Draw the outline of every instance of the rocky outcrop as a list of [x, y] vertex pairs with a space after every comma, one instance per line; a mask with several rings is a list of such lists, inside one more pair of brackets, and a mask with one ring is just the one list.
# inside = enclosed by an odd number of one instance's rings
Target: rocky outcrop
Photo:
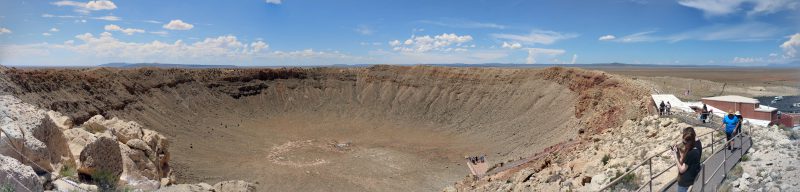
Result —
[[80, 152], [80, 166], [77, 171], [82, 174], [88, 175], [95, 179], [99, 177], [104, 177], [101, 179], [110, 179], [103, 182], [116, 183], [119, 179], [119, 177], [123, 171], [123, 166], [122, 157], [118, 142], [109, 138], [101, 137], [89, 144]]
[[[491, 176], [478, 180], [466, 180], [451, 187], [461, 190], [485, 191], [597, 191], [617, 178], [621, 177], [631, 167], [651, 156], [655, 156], [668, 149], [668, 145], [680, 143], [681, 130], [687, 127], [693, 127], [698, 135], [706, 136], [697, 138], [707, 143], [711, 138], [706, 134], [715, 131], [709, 128], [687, 124], [676, 118], [660, 118], [656, 116], [648, 116], [638, 120], [627, 120], [619, 127], [613, 128], [606, 132], [588, 137], [573, 149], [551, 154], [539, 160], [533, 161], [517, 169]], [[634, 170], [632, 176], [610, 189], [614, 191], [636, 190], [636, 186], [642, 186], [649, 173], [647, 168]], [[652, 171], [660, 171], [668, 169], [675, 162], [670, 158], [653, 158]], [[656, 190], [674, 178], [675, 172], [673, 168], [664, 175], [653, 180], [653, 186]]]
[[83, 183], [78, 183], [71, 181], [60, 180], [56, 180], [52, 182], [55, 191], [70, 191], [68, 192], [77, 191], [87, 191], [94, 192], [99, 190], [97, 186]]
[[135, 122], [131, 121], [124, 121], [117, 118], [116, 117], [109, 120], [107, 120], [101, 115], [96, 115], [88, 120], [83, 126], [91, 130], [95, 130], [95, 132], [101, 132], [105, 130], [109, 130], [119, 141], [126, 144], [128, 140], [142, 138], [143, 134], [142, 130], [142, 126]]
[[[171, 170], [169, 165], [170, 155], [169, 150], [168, 152], [169, 143], [166, 137], [159, 133], [148, 129], [143, 129], [143, 135], [142, 140], [147, 146], [151, 150], [145, 152], [147, 153], [147, 157], [157, 166], [157, 174], [161, 177], [169, 177]], [[137, 148], [145, 148], [143, 145]], [[133, 142], [138, 143], [138, 141]], [[140, 144], [133, 144], [138, 145]]]
[[43, 191], [43, 184], [39, 181], [38, 177], [34, 171], [30, 166], [24, 165], [15, 159], [4, 155], [0, 155], [0, 187], [8, 187], [12, 191]]
[[[126, 188], [147, 191], [178, 191], [255, 191], [255, 185], [244, 181], [227, 181], [218, 183], [213, 186], [205, 183], [172, 185], [175, 181], [169, 165], [170, 156], [168, 148], [169, 143], [166, 137], [158, 132], [143, 128], [138, 123], [117, 118], [107, 119], [101, 115], [94, 116], [79, 126], [75, 126], [70, 118], [64, 116], [57, 112], [40, 110], [33, 106], [22, 102], [13, 96], [0, 96], [0, 151], [0, 186], [10, 186], [12, 191], [41, 191], [45, 190], [70, 191], [85, 191], [112, 190], [120, 184]], [[78, 175], [70, 175], [69, 169], [76, 171]], [[92, 184], [77, 182], [78, 180]]]
[[158, 192], [252, 192], [256, 191], [256, 185], [251, 183], [239, 180], [232, 180], [228, 181], [223, 181], [216, 184], [212, 186], [206, 183], [190, 184], [179, 184], [159, 189]]
[[256, 190], [256, 185], [254, 184], [239, 180], [234, 180], [232, 181], [226, 181], [220, 182], [214, 185], [214, 190], [217, 192], [255, 192]]
[[55, 125], [63, 130], [67, 130], [72, 128], [74, 126], [71, 118], [60, 113], [55, 111], [48, 111], [47, 114], [49, 118], [53, 121]]
[[158, 192], [214, 192], [213, 186], [210, 185], [206, 183], [201, 183], [197, 184], [179, 184], [159, 189]]
[[61, 128], [48, 116], [46, 111], [40, 110], [29, 104], [23, 103], [18, 99], [11, 96], [0, 96], [0, 116], [0, 129], [2, 129], [0, 136], [0, 154], [15, 158], [24, 164], [29, 165], [37, 172], [51, 172], [60, 168], [63, 162], [71, 161], [74, 159], [69, 149]]
[[64, 135], [68, 142], [67, 141], [70, 151], [74, 157], [79, 157], [82, 150], [90, 143], [94, 142], [97, 138], [97, 137], [84, 129], [71, 129], [64, 131]]

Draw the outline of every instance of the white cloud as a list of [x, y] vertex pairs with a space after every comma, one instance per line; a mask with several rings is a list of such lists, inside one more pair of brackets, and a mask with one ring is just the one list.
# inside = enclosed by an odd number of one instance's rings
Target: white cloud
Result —
[[108, 25], [107, 25], [103, 28], [107, 31], [119, 31], [128, 35], [132, 35], [135, 33], [143, 33], [146, 31], [142, 29], [128, 28], [123, 28], [119, 26], [112, 24]]
[[401, 44], [399, 40], [392, 40], [394, 41], [390, 41], [389, 44], [390, 46], [395, 47], [400, 45]]
[[163, 22], [152, 20], [144, 20], [143, 22], [155, 24], [160, 24]]
[[603, 41], [607, 41], [616, 39], [617, 38], [613, 35], [606, 35], [599, 37], [598, 40]]
[[282, 0], [266, 0], [265, 2], [269, 4], [275, 4], [277, 5], [282, 3]]
[[52, 34], [46, 32], [41, 34], [44, 36], [51, 36]]
[[117, 8], [117, 7], [113, 2], [106, 0], [99, 0], [97, 1], [90, 1], [86, 4], [86, 8], [90, 9], [91, 10], [112, 10]]
[[793, 58], [797, 56], [797, 49], [800, 48], [800, 33], [795, 33], [797, 34], [792, 35], [789, 39], [780, 45], [784, 52], [784, 57], [789, 58]]
[[762, 58], [744, 57], [734, 57], [732, 61], [733, 63], [740, 64], [750, 64], [754, 63], [763, 62], [763, 60]]
[[149, 32], [149, 33], [163, 36], [168, 35], [168, 32], [166, 31], [156, 31], [154, 32]]
[[167, 24], [163, 25], [163, 28], [171, 30], [188, 30], [193, 28], [193, 25], [191, 24], [186, 23], [181, 20], [172, 20]]
[[109, 16], [96, 17], [92, 17], [92, 19], [102, 20], [111, 21], [117, 21], [121, 20], [121, 18], [114, 16], [109, 15]]
[[60, 30], [56, 28], [52, 28], [48, 31], [53, 32], [59, 32]]
[[625, 36], [618, 38], [615, 39], [615, 41], [628, 43], [635, 42], [648, 42], [664, 40], [664, 38], [651, 36], [650, 34], [655, 33], [655, 31], [646, 31], [644, 32], [640, 32]]
[[426, 52], [422, 53], [414, 52], [402, 52], [378, 50], [370, 52], [370, 55], [376, 58], [372, 63], [383, 63], [406, 64], [426, 64], [449, 63], [465, 63], [469, 64], [478, 63], [496, 62], [500, 59], [507, 58], [511, 50], [468, 50], [464, 49], [454, 50], [450, 52]]
[[11, 34], [12, 32], [10, 29], [6, 28], [0, 27], [0, 35], [7, 34]]
[[503, 42], [501, 46], [502, 48], [517, 49], [522, 48], [522, 45], [520, 43], [514, 42], [513, 43]]
[[570, 39], [578, 36], [577, 34], [569, 33], [561, 33], [553, 31], [539, 30], [533, 30], [531, 33], [523, 35], [511, 34], [491, 34], [494, 38], [510, 40], [520, 42], [527, 44], [542, 44], [546, 45], [554, 43], [560, 40]]
[[359, 25], [353, 30], [356, 32], [363, 35], [369, 35], [373, 34], [374, 31], [369, 28], [368, 26], [364, 25]]
[[504, 29], [507, 27], [499, 24], [491, 23], [478, 22], [472, 21], [458, 20], [446, 19], [448, 20], [439, 21], [423, 20], [418, 22], [429, 24], [441, 26], [445, 27], [458, 28], [483, 28], [500, 29]]
[[748, 15], [769, 14], [779, 12], [785, 10], [795, 10], [800, 6], [796, 0], [679, 0], [678, 3], [684, 6], [694, 8], [703, 11], [706, 16], [719, 16], [737, 13], [741, 11], [746, 11]]
[[90, 1], [85, 3], [81, 2], [72, 1], [66, 0], [61, 1], [54, 2], [51, 4], [58, 6], [68, 6], [75, 7], [75, 11], [81, 13], [87, 14], [91, 11], [108, 10], [112, 10], [118, 8], [112, 1], [104, 0]]
[[98, 37], [88, 33], [74, 36], [84, 43], [70, 46], [65, 44], [66, 48], [73, 51], [87, 55], [95, 55], [98, 57], [123, 58], [130, 58], [134, 59], [167, 57], [172, 58], [197, 58], [220, 57], [237, 57], [251, 55], [260, 52], [269, 46], [265, 42], [259, 41], [248, 43], [241, 42], [234, 36], [221, 36], [214, 38], [210, 38], [191, 44], [186, 44], [182, 40], [178, 40], [173, 43], [167, 43], [158, 41], [154, 41], [147, 43], [123, 42], [113, 37], [110, 33], [105, 32]]
[[453, 45], [457, 46], [461, 46], [462, 44], [473, 40], [472, 36], [466, 35], [461, 36], [454, 33], [448, 34], [443, 32], [443, 34], [434, 36], [432, 37], [428, 35], [424, 36], [413, 36], [403, 42], [403, 45], [400, 45], [400, 41], [398, 40], [391, 41], [389, 42], [393, 49], [393, 50], [403, 52], [413, 52], [420, 53], [432, 51], [439, 51], [446, 52], [453, 51], [460, 47], [453, 47]]
[[657, 31], [648, 31], [640, 32], [613, 39], [612, 41], [628, 43], [643, 42], [655, 42], [659, 41], [676, 42], [687, 40], [716, 41], [761, 41], [774, 39], [781, 31], [781, 28], [770, 24], [758, 22], [747, 22], [735, 25], [714, 25], [695, 29], [675, 34], [659, 35], [655, 34]]
[[537, 60], [537, 57], [544, 56], [553, 56], [560, 55], [566, 52], [564, 51], [566, 50], [559, 49], [555, 49], [535, 48], [528, 48], [528, 56], [526, 59], [526, 63], [529, 64], [536, 64]]
[[58, 15], [46, 14], [42, 14], [41, 17], [46, 18], [78, 18], [82, 16], [66, 15]]

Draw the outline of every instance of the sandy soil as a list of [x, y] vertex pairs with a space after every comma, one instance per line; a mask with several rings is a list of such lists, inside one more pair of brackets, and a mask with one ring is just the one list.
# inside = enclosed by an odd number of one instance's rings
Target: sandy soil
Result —
[[177, 171], [179, 182], [213, 182], [236, 179], [258, 183], [261, 191], [432, 191], [439, 190], [465, 177], [468, 172], [462, 158], [466, 155], [487, 154], [489, 162], [494, 163], [530, 156], [549, 146], [620, 125], [624, 120], [639, 117], [646, 105], [646, 90], [617, 76], [576, 69], [553, 68], [543, 69], [518, 69], [411, 67], [376, 66], [368, 68], [335, 69], [331, 68], [297, 69], [210, 69], [197, 70], [177, 69], [79, 69], [3, 70], [1, 91], [11, 93], [27, 102], [64, 113], [80, 122], [95, 114], [134, 120], [169, 137], [173, 166]]
[[[800, 69], [777, 69], [755, 68], [733, 68], [729, 69], [709, 68], [602, 68], [601, 70], [611, 73], [624, 75], [647, 82], [656, 92], [670, 94], [674, 94], [682, 99], [698, 100], [703, 97], [723, 95], [739, 95], [751, 97], [763, 96], [796, 95], [800, 95]], [[685, 91], [690, 90], [691, 95], [684, 95]]]

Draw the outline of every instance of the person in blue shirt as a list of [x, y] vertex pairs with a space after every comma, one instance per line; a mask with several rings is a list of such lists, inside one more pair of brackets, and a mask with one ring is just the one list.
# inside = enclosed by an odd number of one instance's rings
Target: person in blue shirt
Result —
[[728, 144], [728, 150], [732, 150], [732, 147], [734, 143], [731, 139], [732, 139], [735, 133], [734, 132], [736, 129], [739, 123], [739, 118], [731, 112], [729, 112], [723, 119], [722, 124], [725, 129], [726, 136], [727, 140], [731, 140]]

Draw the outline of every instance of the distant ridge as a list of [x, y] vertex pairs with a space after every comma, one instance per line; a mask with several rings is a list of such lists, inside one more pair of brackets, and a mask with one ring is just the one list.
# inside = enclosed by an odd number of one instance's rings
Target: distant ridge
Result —
[[[613, 62], [615, 63], [568, 64], [529, 64], [507, 63], [485, 63], [475, 64], [453, 63], [412, 64], [390, 64], [388, 65], [407, 66], [423, 65], [426, 66], [461, 67], [475, 67], [479, 68], [484, 67], [507, 68], [535, 68], [558, 67], [571, 67], [595, 69], [612, 68], [800, 68], [800, 62], [781, 64], [772, 64], [752, 66], [742, 65], [669, 65], [647, 64], [630, 64]], [[298, 67], [302, 68], [325, 67], [341, 68], [360, 67], [368, 67], [382, 64], [341, 64], [319, 65], [295, 65], [259, 66], [216, 65], [194, 64], [176, 64], [154, 63], [108, 63], [99, 65], [97, 67], [128, 68], [155, 67], [158, 68], [259, 68], [263, 67], [274, 68], [288, 67], [286, 68]]]
[[238, 66], [232, 65], [213, 65], [191, 64], [174, 64], [152, 63], [108, 63], [104, 64], [98, 65], [98, 67], [102, 67], [123, 68], [137, 68], [146, 67], [167, 68], [238, 68]]

